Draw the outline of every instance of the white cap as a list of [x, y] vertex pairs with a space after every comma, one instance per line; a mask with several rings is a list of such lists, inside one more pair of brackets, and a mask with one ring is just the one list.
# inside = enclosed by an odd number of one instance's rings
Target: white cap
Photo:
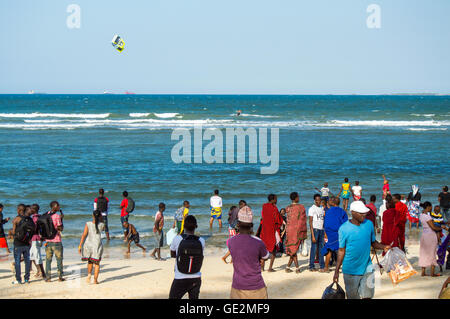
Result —
[[239, 210], [238, 215], [238, 221], [246, 223], [252, 223], [253, 215], [253, 213], [250, 207], [246, 205]]
[[350, 211], [352, 211], [363, 214], [365, 214], [370, 211], [369, 210], [362, 201], [353, 201], [350, 206]]

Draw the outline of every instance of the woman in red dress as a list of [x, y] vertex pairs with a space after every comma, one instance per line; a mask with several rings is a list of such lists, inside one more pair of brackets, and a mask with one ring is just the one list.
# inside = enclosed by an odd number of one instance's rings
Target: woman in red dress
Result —
[[389, 245], [392, 247], [399, 247], [398, 232], [396, 220], [398, 219], [398, 214], [395, 208], [395, 204], [390, 196], [387, 196], [387, 200], [386, 205], [387, 210], [383, 214], [383, 226], [381, 234], [381, 243], [385, 245]]

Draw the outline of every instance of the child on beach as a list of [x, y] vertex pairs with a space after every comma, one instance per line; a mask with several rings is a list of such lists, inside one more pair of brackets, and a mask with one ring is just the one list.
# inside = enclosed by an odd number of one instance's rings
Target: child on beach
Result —
[[3, 219], [3, 204], [0, 204], [0, 248], [5, 248], [8, 254], [12, 252], [9, 250], [6, 238], [4, 231], [3, 225], [7, 223], [10, 219], [10, 218]]
[[321, 193], [321, 199], [325, 200], [327, 203], [329, 199], [329, 195], [331, 194], [329, 187], [328, 189], [328, 182], [325, 182], [320, 190], [318, 188], [314, 188]]
[[[436, 227], [440, 227], [445, 229], [445, 224], [441, 210], [439, 205], [436, 205], [430, 215], [432, 218], [433, 222]], [[441, 230], [437, 232], [436, 233], [438, 241], [438, 244], [441, 245], [441, 239], [443, 236], [442, 230]]]
[[390, 189], [389, 182], [386, 178], [385, 175], [382, 175], [383, 179], [383, 185], [382, 189], [383, 193], [382, 199], [384, 200], [386, 197], [386, 195], [390, 194]]
[[126, 229], [125, 234], [125, 238], [126, 238], [128, 247], [127, 254], [130, 254], [130, 250], [131, 242], [134, 241], [137, 247], [141, 248], [145, 253], [146, 249], [146, 248], [139, 244], [140, 239], [139, 238], [139, 234], [136, 229], [134, 225], [130, 224], [126, 221], [124, 221], [123, 226], [124, 229]]
[[[163, 213], [165, 210], [166, 205], [164, 203], [160, 203], [159, 205], [159, 209], [155, 216], [155, 220], [153, 229], [153, 233], [155, 241], [155, 247], [153, 251], [150, 256], [160, 261], [164, 259], [161, 258], [160, 250], [164, 243], [164, 235], [163, 231], [164, 221], [164, 217]], [[155, 255], [156, 253], [157, 257]]]

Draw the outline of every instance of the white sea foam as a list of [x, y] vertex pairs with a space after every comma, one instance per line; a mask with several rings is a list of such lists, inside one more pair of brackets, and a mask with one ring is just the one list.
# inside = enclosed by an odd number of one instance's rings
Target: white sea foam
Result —
[[446, 128], [408, 128], [408, 130], [413, 131], [445, 131], [448, 129]]
[[420, 117], [433, 117], [436, 115], [434, 114], [421, 114], [413, 113], [409, 115]]
[[132, 117], [147, 117], [152, 113], [129, 113], [129, 116]]
[[180, 114], [178, 113], [154, 113], [155, 116], [159, 118], [172, 118]]
[[445, 126], [450, 125], [450, 121], [431, 121], [433, 120], [425, 121], [395, 121], [389, 120], [391, 121], [381, 120], [360, 120], [352, 121], [332, 120], [325, 123], [319, 123], [314, 126], [328, 126], [347, 127], [360, 126], [362, 127], [366, 126], [371, 127], [400, 127], [423, 126]]
[[88, 128], [115, 128], [127, 130], [132, 129], [168, 129], [180, 127], [187, 128], [191, 128], [195, 126], [202, 126], [206, 128], [215, 128], [238, 127], [246, 128], [251, 127], [257, 128], [262, 127], [273, 127], [297, 129], [318, 129], [322, 128], [326, 129], [359, 127], [380, 128], [388, 127], [397, 128], [433, 128], [450, 126], [450, 121], [434, 121], [430, 120], [422, 121], [400, 121], [368, 120], [358, 120], [352, 121], [334, 120], [321, 122], [317, 121], [250, 121], [231, 119], [201, 119], [193, 120], [171, 119], [134, 118], [122, 119], [64, 119], [25, 119], [23, 123], [5, 123], [0, 122], [0, 128], [17, 129], [65, 129]]
[[7, 118], [35, 118], [42, 117], [69, 118], [106, 118], [110, 116], [110, 113], [93, 114], [75, 113], [43, 113], [35, 112], [33, 113], [0, 113], [0, 117]]

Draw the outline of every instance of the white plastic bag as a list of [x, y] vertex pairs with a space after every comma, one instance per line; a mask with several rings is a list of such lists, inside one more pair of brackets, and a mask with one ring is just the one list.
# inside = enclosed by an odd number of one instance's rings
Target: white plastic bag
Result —
[[308, 255], [308, 249], [307, 245], [306, 240], [303, 240], [302, 245], [302, 249], [301, 254], [303, 257], [307, 257]]
[[413, 269], [413, 268], [407, 259], [405, 253], [396, 246], [388, 251], [384, 257], [380, 262], [380, 265], [388, 272], [392, 282], [396, 284], [418, 273]]

